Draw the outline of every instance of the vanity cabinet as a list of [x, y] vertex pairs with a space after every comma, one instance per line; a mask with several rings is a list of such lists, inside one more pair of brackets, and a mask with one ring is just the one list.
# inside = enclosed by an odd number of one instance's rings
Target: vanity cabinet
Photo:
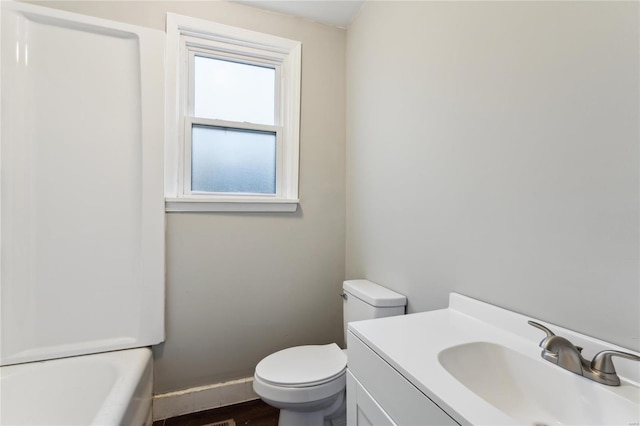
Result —
[[436, 425], [440, 426], [459, 425], [454, 420], [389, 364], [378, 355], [356, 336], [349, 331], [348, 336], [349, 357], [347, 379], [347, 426], [385, 426]]

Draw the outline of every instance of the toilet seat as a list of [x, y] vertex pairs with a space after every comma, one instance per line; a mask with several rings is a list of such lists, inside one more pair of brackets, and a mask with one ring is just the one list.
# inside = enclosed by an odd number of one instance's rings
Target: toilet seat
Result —
[[274, 386], [292, 388], [304, 388], [318, 386], [336, 380], [345, 374], [347, 358], [343, 351], [334, 343], [326, 345], [313, 345], [293, 347], [279, 351], [268, 356], [257, 364], [254, 375], [264, 383]]
[[346, 388], [346, 354], [335, 344], [315, 346], [301, 346], [285, 349], [269, 356], [262, 360], [256, 367], [253, 386], [257, 394], [264, 400], [280, 407], [284, 404], [315, 403], [322, 404], [328, 399], [337, 397]]

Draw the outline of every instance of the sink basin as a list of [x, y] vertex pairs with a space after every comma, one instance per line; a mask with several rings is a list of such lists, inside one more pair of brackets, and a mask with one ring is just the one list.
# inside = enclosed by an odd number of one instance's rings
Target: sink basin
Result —
[[607, 424], [638, 424], [640, 413], [640, 392], [638, 387], [623, 383], [621, 387], [612, 387], [596, 383], [585, 378], [562, 369], [546, 361], [527, 356], [504, 346], [487, 342], [474, 342], [443, 349], [438, 356], [439, 362], [455, 379], [485, 401], [522, 424], [533, 425], [574, 424], [586, 425]]

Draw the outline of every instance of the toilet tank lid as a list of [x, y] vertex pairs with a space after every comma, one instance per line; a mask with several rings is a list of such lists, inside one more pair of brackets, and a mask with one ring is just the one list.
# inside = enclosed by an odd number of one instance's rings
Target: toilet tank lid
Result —
[[407, 302], [406, 296], [400, 294], [396, 292], [365, 279], [359, 279], [357, 280], [348, 280], [343, 282], [343, 290], [350, 294], [375, 307], [392, 307], [405, 306]]

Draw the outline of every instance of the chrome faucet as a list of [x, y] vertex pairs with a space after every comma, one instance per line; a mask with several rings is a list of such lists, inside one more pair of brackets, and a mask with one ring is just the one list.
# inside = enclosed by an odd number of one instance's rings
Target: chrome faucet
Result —
[[612, 350], [605, 350], [596, 354], [591, 362], [587, 361], [581, 354], [583, 348], [573, 345], [570, 341], [563, 337], [555, 335], [550, 329], [539, 323], [532, 321], [528, 321], [528, 324], [540, 329], [546, 333], [546, 337], [541, 341], [539, 345], [542, 349], [541, 356], [546, 360], [576, 374], [581, 375], [587, 378], [606, 385], [616, 386], [620, 386], [620, 380], [616, 372], [612, 361], [612, 357], [616, 356], [637, 361], [640, 361], [640, 357], [630, 353]]

